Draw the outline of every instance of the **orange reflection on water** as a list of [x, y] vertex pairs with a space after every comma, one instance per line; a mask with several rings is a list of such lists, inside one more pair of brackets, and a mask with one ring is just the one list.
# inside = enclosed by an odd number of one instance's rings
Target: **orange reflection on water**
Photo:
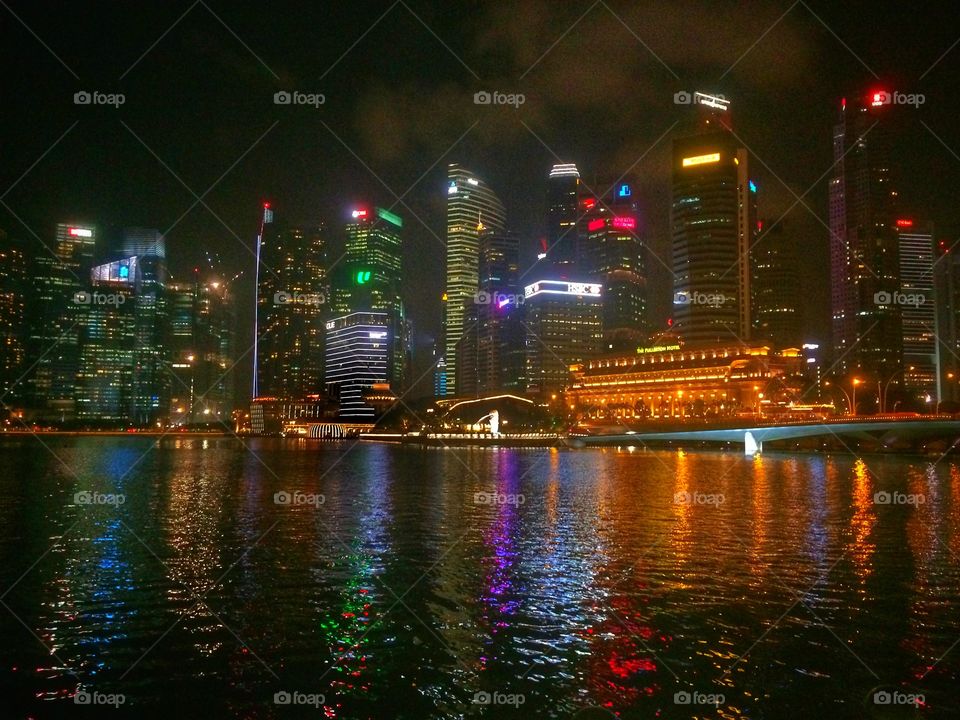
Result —
[[862, 585], [873, 572], [873, 560], [876, 550], [876, 544], [870, 539], [877, 520], [873, 494], [874, 486], [869, 470], [863, 460], [858, 458], [853, 468], [854, 474], [853, 478], [852, 501], [854, 511], [850, 521], [851, 539], [846, 550], [853, 562], [854, 570]]

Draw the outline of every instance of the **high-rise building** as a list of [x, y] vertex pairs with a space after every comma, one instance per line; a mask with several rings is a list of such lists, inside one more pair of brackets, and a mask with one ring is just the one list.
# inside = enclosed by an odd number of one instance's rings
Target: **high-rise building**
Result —
[[632, 178], [624, 178], [612, 186], [602, 182], [599, 187], [610, 188], [603, 196], [582, 193], [579, 202], [583, 218], [580, 224], [580, 239], [578, 267], [583, 276], [603, 286], [603, 348], [605, 352], [631, 351], [643, 344], [648, 335], [647, 306], [646, 254], [640, 233], [640, 220]]
[[97, 234], [95, 226], [81, 223], [61, 223], [56, 226], [55, 244], [49, 250], [43, 249], [33, 258], [31, 275], [33, 279], [32, 301], [27, 307], [30, 329], [27, 347], [27, 366], [30, 370], [27, 380], [28, 404], [31, 416], [41, 420], [64, 421], [75, 418], [75, 401], [80, 360], [80, 332], [86, 309], [84, 304], [74, 302], [76, 294], [88, 290]]
[[939, 240], [936, 245], [936, 259], [933, 270], [936, 304], [936, 336], [938, 347], [940, 374], [940, 400], [955, 402], [960, 401], [960, 254], [957, 250], [958, 241]]
[[525, 331], [523, 323], [523, 297], [519, 282], [519, 238], [515, 233], [484, 231], [480, 237], [479, 264], [479, 287], [472, 300], [466, 307], [464, 332], [459, 350], [458, 378], [459, 396], [482, 395], [500, 391], [525, 392]]
[[798, 269], [800, 259], [796, 239], [789, 231], [786, 221], [782, 219], [774, 224], [763, 221], [758, 223], [759, 237], [750, 251], [752, 275], [751, 286], [753, 307], [752, 314], [754, 339], [770, 341], [775, 349], [802, 347], [801, 290]]
[[167, 272], [164, 236], [157, 229], [133, 227], [124, 229], [119, 247], [111, 259], [137, 258], [137, 283], [133, 297], [136, 326], [136, 338], [134, 363], [131, 381], [132, 402], [131, 419], [137, 425], [153, 425], [166, 416], [169, 402], [170, 384], [166, 343], [167, 314], [165, 291]]
[[548, 280], [542, 280], [524, 287], [524, 310], [526, 335], [526, 380], [528, 393], [539, 394], [562, 391], [569, 383], [571, 366], [585, 362], [599, 355], [602, 341], [602, 287], [598, 284]]
[[344, 257], [338, 265], [333, 287], [333, 312], [338, 317], [361, 311], [385, 312], [390, 329], [389, 372], [391, 387], [395, 392], [403, 392], [408, 374], [409, 355], [408, 350], [410, 330], [401, 293], [402, 277], [402, 218], [389, 210], [379, 207], [356, 207], [350, 211], [350, 219], [346, 226], [346, 245]]
[[[9, 237], [4, 231], [0, 231], [0, 408], [8, 408], [19, 405], [23, 397], [24, 388], [20, 378], [25, 369], [26, 310], [27, 280], [27, 263], [24, 249], [19, 242]], [[0, 409], [0, 415], [5, 415]]]
[[505, 228], [505, 210], [500, 200], [487, 184], [470, 171], [456, 164], [448, 165], [446, 277], [443, 324], [445, 340], [445, 364], [447, 375], [444, 383], [447, 395], [456, 395], [457, 362], [458, 346], [464, 332], [464, 314], [478, 288], [479, 240], [481, 231], [502, 232]]
[[392, 349], [397, 344], [395, 336], [396, 326], [392, 324], [390, 314], [385, 311], [358, 311], [326, 321], [326, 384], [328, 392], [339, 404], [339, 416], [342, 420], [356, 422], [372, 422], [376, 416], [376, 409], [365, 400], [364, 393], [375, 385], [391, 384]]
[[896, 227], [897, 197], [891, 173], [889, 114], [897, 110], [883, 102], [882, 92], [865, 97], [841, 101], [839, 120], [833, 131], [833, 150], [835, 163], [829, 185], [832, 327], [834, 360], [839, 371], [862, 370], [885, 383], [899, 374], [902, 367], [903, 341], [900, 306], [882, 301], [900, 290], [899, 240]]
[[578, 245], [579, 240], [577, 222], [579, 216], [578, 201], [581, 189], [580, 174], [574, 163], [557, 163], [551, 169], [548, 176], [547, 251], [547, 259], [557, 272], [569, 277], [577, 275]]
[[144, 284], [138, 256], [127, 258], [95, 266], [91, 271], [89, 289], [79, 292], [74, 301], [85, 309], [80, 335], [80, 359], [75, 400], [77, 418], [86, 422], [103, 423], [138, 422], [136, 408], [139, 397], [134, 383], [138, 354], [138, 311], [137, 294]]
[[903, 388], [915, 398], [936, 402], [941, 396], [939, 361], [940, 350], [937, 338], [937, 300], [934, 282], [934, 245], [932, 231], [919, 226], [911, 218], [898, 218], [895, 223], [899, 240], [899, 262], [900, 294], [891, 300], [900, 307], [903, 348]]
[[673, 140], [673, 190], [671, 218], [673, 250], [674, 295], [673, 304], [675, 327], [682, 341], [688, 345], [728, 342], [733, 339], [749, 340], [751, 330], [749, 249], [756, 237], [755, 199], [750, 187], [748, 153], [727, 126], [728, 103], [718, 101], [712, 105], [696, 104], [699, 119], [691, 129]]
[[232, 299], [226, 283], [216, 279], [202, 280], [196, 272], [192, 282], [172, 283], [167, 288], [169, 315], [169, 352], [173, 381], [168, 415], [172, 424], [179, 425], [229, 422], [233, 399], [232, 366], [234, 359], [234, 316], [231, 304]]
[[254, 380], [254, 397], [271, 397], [285, 400], [302, 398], [319, 393], [323, 385], [323, 353], [324, 331], [322, 318], [326, 311], [328, 296], [325, 227], [284, 227], [268, 203], [262, 207], [261, 225], [258, 241], [257, 297]]

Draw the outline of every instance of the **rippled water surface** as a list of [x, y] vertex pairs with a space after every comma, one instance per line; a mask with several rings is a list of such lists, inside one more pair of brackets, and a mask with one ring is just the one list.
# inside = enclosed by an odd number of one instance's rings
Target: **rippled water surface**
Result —
[[[623, 718], [769, 718], [960, 717], [960, 496], [960, 468], [913, 458], [768, 454], [756, 460], [729, 453], [634, 450], [418, 449], [376, 444], [338, 445], [271, 440], [107, 438], [0, 441], [0, 677], [3, 683], [0, 717], [337, 718], [571, 718], [584, 708], [605, 708]], [[924, 707], [896, 704], [896, 693], [922, 695]], [[875, 705], [876, 692], [890, 692], [891, 705]]]

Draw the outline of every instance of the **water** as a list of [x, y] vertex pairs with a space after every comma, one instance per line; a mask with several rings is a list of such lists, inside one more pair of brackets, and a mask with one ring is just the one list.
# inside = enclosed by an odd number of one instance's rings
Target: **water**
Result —
[[[583, 708], [605, 707], [625, 718], [785, 718], [960, 717], [960, 467], [913, 458], [769, 454], [756, 460], [729, 453], [626, 450], [420, 449], [374, 444], [340, 445], [274, 440], [177, 439], [80, 437], [0, 441], [0, 633], [0, 717], [322, 718], [572, 718]], [[874, 693], [886, 691], [894, 703], [920, 693], [926, 706], [873, 704]], [[274, 502], [278, 492], [301, 493], [291, 505]], [[274, 694], [285, 693], [297, 704], [277, 705]], [[886, 490], [892, 503], [874, 502]]]

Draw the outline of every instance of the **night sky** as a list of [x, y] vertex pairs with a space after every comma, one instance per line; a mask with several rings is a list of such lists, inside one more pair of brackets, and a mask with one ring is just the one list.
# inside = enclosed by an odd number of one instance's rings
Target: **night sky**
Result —
[[[530, 258], [543, 231], [546, 173], [555, 161], [576, 161], [589, 186], [595, 174], [616, 177], [629, 170], [639, 177], [643, 232], [654, 252], [669, 265], [669, 153], [672, 128], [690, 109], [673, 103], [674, 92], [699, 90], [723, 94], [732, 101], [732, 127], [753, 154], [761, 217], [783, 220], [802, 249], [806, 328], [810, 339], [827, 341], [827, 179], [832, 162], [831, 131], [841, 97], [881, 88], [926, 95], [921, 108], [897, 108], [902, 129], [894, 172], [906, 214], [935, 223], [937, 237], [953, 242], [960, 233], [960, 82], [960, 16], [950, 3], [727, 2], [235, 3], [189, 1], [157, 3], [4, 2], [0, 50], [5, 70], [0, 171], [0, 227], [31, 244], [52, 243], [54, 223], [69, 220], [154, 227], [167, 232], [169, 261], [175, 278], [182, 278], [210, 252], [222, 255], [224, 276], [247, 271], [237, 287], [238, 313], [252, 307], [253, 245], [260, 201], [270, 200], [287, 223], [327, 222], [336, 245], [350, 204], [370, 200], [406, 218], [406, 299], [423, 349], [438, 332], [444, 261], [445, 164], [458, 161], [487, 180], [506, 202], [509, 225], [527, 237], [525, 256]], [[668, 310], [669, 272], [655, 260], [650, 268], [655, 323], [661, 327]], [[474, 105], [478, 90], [524, 93], [522, 107]], [[274, 105], [278, 90], [324, 94], [322, 107]], [[124, 93], [121, 108], [73, 104], [74, 92]], [[251, 343], [249, 327], [241, 333], [239, 353]], [[415, 376], [427, 371], [423, 352]]]

